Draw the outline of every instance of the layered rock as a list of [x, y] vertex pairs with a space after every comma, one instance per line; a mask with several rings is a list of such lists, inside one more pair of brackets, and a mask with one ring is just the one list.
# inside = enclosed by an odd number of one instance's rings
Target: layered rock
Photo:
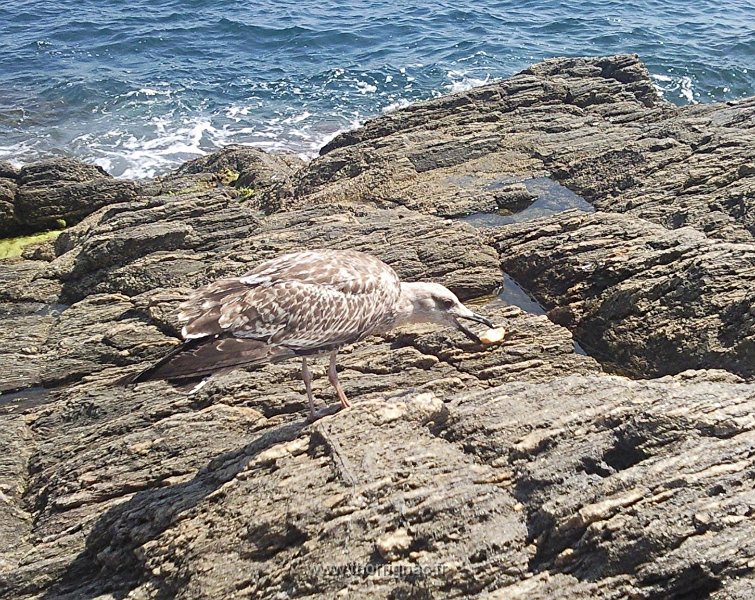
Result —
[[17, 172], [7, 167], [0, 167], [0, 237], [10, 237], [26, 232], [56, 229], [74, 224], [99, 208], [110, 204], [132, 200], [136, 198], [139, 185], [133, 182], [114, 179], [100, 167], [87, 164], [75, 159], [63, 158], [42, 161], [25, 166]]
[[[6, 303], [7, 331], [30, 326], [16, 315], [22, 311], [43, 337], [35, 344], [17, 335], [3, 350], [7, 363], [26, 366], [1, 382], [4, 391], [38, 385], [58, 385], [111, 366], [123, 366], [155, 357], [176, 341], [175, 309], [192, 288], [219, 277], [244, 273], [261, 261], [284, 252], [309, 247], [348, 247], [369, 251], [393, 265], [402, 277], [412, 280], [431, 279], [448, 285], [464, 298], [491, 293], [500, 283], [500, 273], [494, 249], [472, 227], [402, 210], [382, 210], [349, 206], [312, 209], [274, 215], [262, 222], [255, 208], [223, 189], [145, 197], [137, 201], [109, 206], [62, 233], [55, 242], [56, 258], [50, 262], [30, 261], [10, 262], [0, 298]], [[73, 305], [56, 319], [36, 319], [41, 303]]]
[[591, 214], [565, 214], [559, 217], [501, 228], [491, 234], [501, 257], [501, 267], [523, 285], [546, 307], [552, 320], [571, 329], [585, 349], [622, 369], [641, 376], [658, 376], [698, 368], [723, 368], [749, 379], [755, 378], [755, 243], [723, 243], [689, 227], [672, 230], [623, 214], [595, 213]]
[[[45, 438], [30, 463], [32, 476], [25, 494], [36, 521], [34, 547], [20, 544], [2, 556], [9, 566], [0, 584], [21, 598], [49, 589], [47, 597], [113, 596], [194, 598], [201, 597], [343, 594], [374, 598], [424, 592], [459, 598], [493, 590], [498, 597], [663, 597], [699, 594], [722, 599], [755, 558], [748, 473], [752, 473], [755, 389], [719, 372], [700, 372], [673, 379], [637, 383], [620, 377], [575, 376], [534, 382], [523, 380], [473, 394], [450, 395], [443, 388], [377, 395], [356, 403], [353, 409], [311, 425], [289, 412], [261, 411], [253, 399], [259, 392], [253, 382], [223, 379], [194, 400], [161, 384], [148, 384], [109, 402], [106, 391], [83, 385], [33, 418], [29, 431]], [[21, 514], [19, 523], [31, 527], [30, 517]]]
[[584, 197], [600, 210], [627, 213], [673, 228], [689, 225], [727, 241], [751, 241], [755, 230], [755, 168], [752, 145], [755, 134], [755, 99], [675, 108], [657, 95], [646, 69], [635, 55], [605, 58], [556, 59], [540, 63], [506, 80], [417, 104], [365, 123], [365, 127], [340, 135], [322, 150], [322, 156], [300, 171], [289, 203], [295, 206], [346, 200], [388, 206], [402, 205], [425, 212], [449, 216], [506, 206], [504, 193], [512, 183], [547, 172]]
[[[15, 177], [0, 177], [0, 234], [4, 235], [8, 232], [14, 232], [18, 224], [16, 220], [14, 203], [17, 187]], [[0, 171], [2, 170], [2, 166], [0, 166]]]
[[305, 165], [304, 161], [292, 154], [280, 153], [269, 153], [259, 149], [243, 146], [229, 146], [221, 152], [187, 162], [176, 171], [176, 176], [212, 173], [234, 186], [246, 200], [251, 200], [257, 207], [265, 212], [273, 212], [279, 208], [278, 196], [283, 194], [290, 188], [292, 176]]

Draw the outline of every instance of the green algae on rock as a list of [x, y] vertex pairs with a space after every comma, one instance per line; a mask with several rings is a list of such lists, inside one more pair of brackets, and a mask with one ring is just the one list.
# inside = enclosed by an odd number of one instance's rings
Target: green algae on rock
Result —
[[0, 239], [0, 259], [4, 259], [13, 257], [20, 256], [25, 248], [30, 245], [37, 244], [53, 240], [61, 233], [61, 230], [55, 230], [11, 238]]

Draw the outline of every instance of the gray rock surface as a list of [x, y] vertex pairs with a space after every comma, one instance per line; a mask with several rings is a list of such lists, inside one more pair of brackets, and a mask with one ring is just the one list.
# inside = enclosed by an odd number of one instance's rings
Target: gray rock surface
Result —
[[269, 213], [279, 209], [278, 196], [288, 190], [293, 175], [304, 166], [305, 162], [293, 154], [279, 153], [269, 153], [257, 148], [245, 146], [228, 146], [221, 152], [187, 162], [176, 171], [176, 176], [211, 173], [215, 174], [238, 189], [245, 199], [254, 201], [257, 207]]
[[622, 369], [640, 376], [659, 376], [697, 368], [723, 368], [749, 379], [755, 378], [755, 243], [729, 243], [709, 238], [703, 233], [689, 227], [672, 230], [623, 214], [598, 213], [582, 214], [565, 213], [560, 217], [504, 227], [491, 234], [500, 253], [502, 269], [527, 288], [547, 309], [552, 320], [571, 329], [584, 347]]
[[[317, 208], [273, 215], [262, 221], [260, 212], [221, 187], [205, 191], [144, 197], [138, 201], [108, 206], [61, 234], [55, 242], [55, 260], [8, 262], [8, 276], [0, 291], [0, 298], [8, 305], [7, 331], [27, 330], [29, 323], [18, 320], [17, 310], [26, 310], [32, 323], [39, 303], [71, 305], [53, 321], [45, 320], [40, 333], [45, 343], [30, 344], [23, 335], [3, 348], [9, 365], [25, 364], [25, 369], [12, 369], [13, 376], [0, 378], [0, 389], [13, 390], [36, 385], [58, 385], [80, 379], [107, 366], [123, 366], [157, 357], [176, 342], [175, 308], [192, 288], [219, 277], [244, 273], [266, 258], [304, 247], [351, 247], [374, 253], [393, 265], [403, 278], [414, 280], [429, 279], [445, 283], [465, 299], [491, 293], [500, 283], [500, 274], [496, 252], [473, 227], [403, 210], [384, 210], [355, 206]], [[34, 353], [22, 351], [33, 346]]]
[[[673, 598], [748, 599], [755, 596], [755, 461], [753, 350], [752, 131], [752, 101], [678, 109], [660, 99], [636, 56], [545, 61], [508, 80], [391, 112], [337, 138], [311, 164], [238, 146], [188, 163], [174, 173], [151, 181], [123, 183], [124, 196], [99, 193], [114, 181], [87, 164], [57, 163], [16, 170], [0, 163], [15, 203], [22, 189], [69, 190], [82, 220], [53, 243], [0, 265], [0, 393], [0, 412], [0, 599], [91, 599], [359, 597], [374, 598]], [[177, 344], [176, 308], [191, 288], [221, 276], [242, 273], [266, 258], [299, 247], [354, 247], [383, 257], [406, 279], [442, 281], [509, 331], [503, 345], [479, 347], [456, 332], [428, 326], [404, 328], [344, 349], [339, 355], [340, 378], [355, 406], [310, 425], [295, 361], [216, 377], [194, 395], [159, 381], [121, 388], [109, 385]], [[549, 212], [529, 207], [549, 200], [548, 174], [587, 197], [600, 212], [558, 215], [484, 231], [444, 218], [482, 209], [543, 216]], [[502, 267], [542, 303], [548, 315], [531, 314], [494, 298]], [[313, 366], [318, 403], [334, 404], [322, 357]], [[605, 369], [640, 377], [674, 374], [653, 381], [606, 374]], [[44, 216], [58, 209], [34, 204]], [[580, 353], [571, 332], [591, 353]]]
[[15, 180], [18, 178], [20, 170], [11, 163], [6, 161], [0, 161], [0, 178]]
[[4, 232], [10, 232], [15, 231], [18, 225], [15, 214], [15, 207], [14, 205], [17, 186], [14, 180], [6, 177], [0, 177], [0, 235]]
[[135, 199], [139, 186], [133, 182], [113, 179], [102, 168], [73, 159], [63, 158], [41, 161], [25, 166], [16, 173], [7, 168], [0, 167], [1, 178], [15, 174], [14, 181], [0, 178], [0, 237], [11, 237], [27, 232], [55, 229], [77, 223], [85, 216], [106, 205]]
[[20, 544], [2, 556], [8, 567], [0, 582], [17, 597], [30, 597], [47, 589], [46, 597], [152, 597], [261, 597], [344, 594], [377, 598], [421, 593], [460, 597], [494, 591], [499, 598], [667, 597], [720, 592], [753, 567], [755, 530], [751, 518], [755, 389], [719, 372], [699, 372], [664, 380], [642, 383], [611, 376], [577, 376], [517, 381], [485, 391], [456, 395], [441, 387], [367, 395], [353, 409], [308, 426], [300, 415], [257, 405], [262, 385], [277, 385], [283, 400], [296, 394], [285, 380], [255, 381], [255, 374], [225, 377], [193, 400], [159, 383], [123, 393], [116, 404], [91, 383], [78, 386], [27, 422], [40, 447], [28, 462], [31, 477], [24, 492], [30, 514], [19, 514], [15, 528], [34, 528], [34, 543]]
[[298, 173], [289, 205], [308, 205], [344, 200], [388, 206], [402, 205], [416, 210], [448, 216], [489, 209], [496, 204], [500, 187], [547, 172], [604, 211], [624, 212], [673, 228], [691, 225], [715, 237], [731, 241], [751, 241], [755, 230], [755, 164], [752, 157], [755, 134], [755, 98], [721, 104], [702, 104], [678, 108], [658, 97], [645, 67], [635, 55], [604, 58], [554, 59], [534, 66], [509, 79], [414, 105], [367, 122], [363, 128], [340, 135], [322, 150], [322, 156]]
[[63, 282], [63, 297], [66, 302], [76, 301], [93, 292], [118, 292], [133, 296], [159, 287], [184, 286], [192, 287], [228, 274], [240, 274], [252, 268], [258, 262], [284, 252], [305, 247], [349, 247], [373, 252], [394, 266], [404, 278], [430, 277], [450, 286], [466, 297], [492, 292], [501, 281], [496, 253], [472, 227], [398, 209], [383, 210], [366, 207], [333, 206], [275, 214], [264, 220], [253, 208], [220, 189], [196, 194], [150, 198], [138, 203], [122, 204], [93, 215], [78, 227], [62, 233], [55, 244], [59, 257], [50, 264], [48, 272]]
[[0, 393], [41, 385], [42, 381], [42, 372], [48, 364], [49, 358], [47, 342], [52, 327], [56, 320], [43, 304], [15, 304], [11, 313], [8, 306], [3, 304], [0, 314], [0, 321], [3, 325], [0, 329], [0, 363], [3, 367], [3, 373], [0, 379]]
[[49, 185], [56, 187], [69, 183], [81, 183], [101, 178], [110, 178], [109, 174], [99, 166], [88, 164], [72, 158], [56, 158], [32, 163], [23, 167], [19, 170], [17, 178], [20, 185], [27, 185], [34, 186]]

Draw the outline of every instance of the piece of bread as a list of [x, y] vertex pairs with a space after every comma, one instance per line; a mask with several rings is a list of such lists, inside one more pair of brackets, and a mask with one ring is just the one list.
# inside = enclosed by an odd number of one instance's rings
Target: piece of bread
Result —
[[506, 330], [502, 327], [497, 327], [499, 328], [489, 329], [480, 336], [480, 341], [485, 345], [493, 345], [502, 343], [504, 339], [506, 334]]

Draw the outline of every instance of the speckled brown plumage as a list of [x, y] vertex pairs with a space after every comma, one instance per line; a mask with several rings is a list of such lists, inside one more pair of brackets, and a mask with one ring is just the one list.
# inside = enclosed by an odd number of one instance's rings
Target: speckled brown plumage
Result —
[[321, 250], [286, 254], [266, 262], [239, 278], [219, 280], [199, 290], [181, 305], [180, 320], [186, 323], [182, 332], [186, 340], [231, 332], [236, 337], [254, 339], [300, 351], [324, 350], [360, 340], [367, 335], [389, 328], [395, 316], [394, 307], [400, 293], [400, 281], [392, 268], [372, 256], [354, 251]]

